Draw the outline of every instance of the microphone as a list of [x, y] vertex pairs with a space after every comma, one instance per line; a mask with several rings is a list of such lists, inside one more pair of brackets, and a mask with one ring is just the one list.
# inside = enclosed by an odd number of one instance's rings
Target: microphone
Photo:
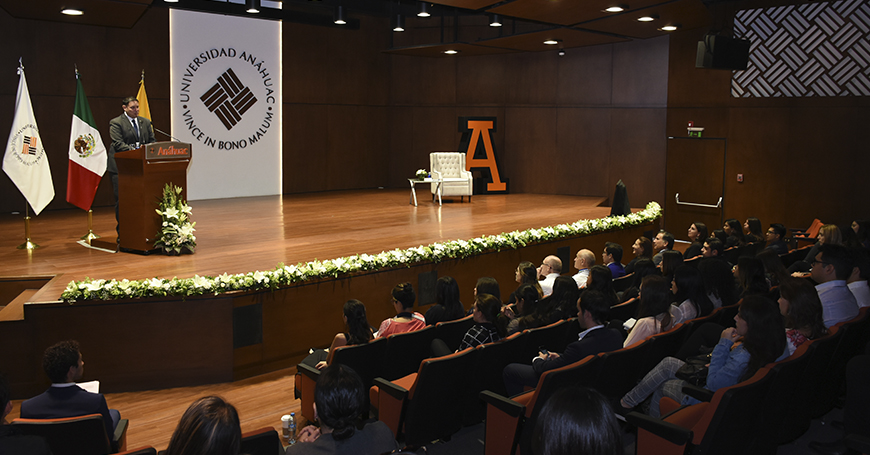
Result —
[[175, 137], [170, 134], [163, 131], [153, 126], [153, 124], [152, 123], [152, 128], [156, 131], [163, 134], [164, 135], [169, 137], [178, 142], [184, 142], [179, 139]]

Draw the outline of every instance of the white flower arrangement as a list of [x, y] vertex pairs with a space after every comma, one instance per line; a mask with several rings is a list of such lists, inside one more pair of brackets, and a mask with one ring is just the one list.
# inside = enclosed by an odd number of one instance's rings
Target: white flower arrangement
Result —
[[415, 178], [418, 180], [423, 180], [428, 177], [428, 172], [424, 169], [418, 169], [415, 174]]
[[96, 280], [70, 281], [61, 297], [66, 303], [81, 300], [108, 300], [170, 296], [187, 297], [208, 294], [217, 295], [233, 291], [253, 291], [279, 288], [301, 282], [337, 277], [357, 273], [411, 266], [423, 262], [439, 262], [444, 260], [465, 258], [489, 251], [499, 251], [503, 249], [519, 249], [533, 243], [551, 241], [640, 225], [657, 220], [662, 214], [661, 206], [655, 202], [650, 202], [643, 211], [627, 215], [614, 216], [593, 220], [580, 220], [573, 223], [479, 237], [467, 240], [454, 240], [401, 250], [397, 249], [386, 251], [376, 255], [362, 254], [322, 261], [317, 260], [293, 265], [280, 264], [272, 271], [258, 271], [232, 275], [225, 274], [215, 277], [203, 277], [162, 279], [156, 278], [134, 281], [126, 280]]
[[190, 222], [191, 208], [181, 196], [182, 188], [169, 183], [164, 186], [163, 195], [156, 211], [162, 218], [161, 229], [154, 244], [155, 248], [162, 249], [165, 254], [180, 254], [184, 250], [194, 253], [196, 245], [194, 233], [196, 222]]

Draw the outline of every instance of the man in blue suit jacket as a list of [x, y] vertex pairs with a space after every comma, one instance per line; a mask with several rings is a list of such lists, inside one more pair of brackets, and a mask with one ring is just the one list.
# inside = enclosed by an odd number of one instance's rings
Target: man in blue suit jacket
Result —
[[108, 409], [107, 402], [102, 394], [89, 393], [74, 383], [82, 377], [84, 363], [80, 352], [79, 345], [76, 341], [71, 340], [58, 343], [48, 348], [45, 352], [43, 360], [43, 367], [52, 382], [51, 387], [42, 394], [21, 403], [21, 418], [50, 419], [74, 417], [97, 413], [102, 414], [107, 434], [111, 440], [115, 427], [120, 419], [119, 411]]
[[535, 387], [541, 375], [546, 371], [562, 367], [577, 362], [590, 355], [621, 349], [623, 344], [624, 338], [617, 330], [605, 328], [604, 323], [607, 319], [610, 307], [610, 301], [602, 292], [595, 290], [587, 290], [582, 293], [578, 305], [578, 322], [584, 331], [579, 334], [579, 340], [569, 344], [561, 355], [556, 353], [541, 353], [533, 359], [531, 365], [515, 363], [507, 366], [503, 372], [503, 379], [509, 396], [513, 396], [522, 392], [524, 386]]

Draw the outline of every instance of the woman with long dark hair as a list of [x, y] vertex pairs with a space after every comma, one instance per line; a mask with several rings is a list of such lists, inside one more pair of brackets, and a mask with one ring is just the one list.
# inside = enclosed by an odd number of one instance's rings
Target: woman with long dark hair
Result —
[[743, 246], [745, 243], [743, 231], [743, 228], [737, 219], [731, 218], [724, 221], [723, 229], [727, 237], [723, 242], [726, 248], [738, 246]]
[[624, 453], [621, 429], [611, 407], [605, 398], [595, 390], [583, 387], [570, 386], [560, 389], [549, 398], [540, 413], [533, 432], [532, 441], [532, 452], [537, 455], [620, 455]]
[[745, 244], [764, 242], [764, 235], [762, 231], [762, 225], [759, 219], [754, 217], [749, 217], [746, 221], [743, 226], [747, 234], [744, 237]]
[[814, 287], [807, 279], [787, 277], [780, 284], [780, 297], [778, 301], [781, 314], [785, 317], [786, 336], [789, 353], [793, 354], [797, 347], [809, 340], [813, 340], [828, 333], [824, 323], [822, 305], [819, 296]]
[[[712, 391], [733, 385], [749, 378], [760, 368], [768, 363], [784, 358], [788, 355], [783, 319], [773, 302], [763, 297], [751, 296], [744, 299], [735, 318], [736, 328], [727, 328], [723, 330], [711, 356], [705, 388]], [[674, 357], [667, 357], [645, 376], [637, 386], [621, 398], [622, 408], [631, 409], [639, 405], [651, 395], [648, 415], [659, 418], [659, 402], [662, 397], [668, 397], [682, 404], [694, 404], [699, 402], [681, 391], [686, 381], [676, 378], [676, 372], [686, 363]]]
[[540, 295], [537, 288], [530, 284], [522, 284], [515, 292], [517, 299], [517, 303], [510, 307], [505, 307], [503, 314], [509, 319], [509, 323], [507, 324], [505, 337], [517, 332], [546, 325], [549, 321], [541, 313], [537, 311], [540, 299]]
[[214, 396], [207, 396], [197, 400], [189, 406], [182, 416], [172, 436], [166, 451], [166, 455], [235, 455], [239, 454], [241, 442], [240, 420], [236, 408], [220, 397]]
[[653, 256], [653, 247], [650, 239], [644, 236], [642, 236], [636, 239], [632, 247], [632, 252], [634, 257], [624, 268], [626, 274], [630, 274], [634, 272], [637, 261], [644, 258], [652, 260]]
[[304, 359], [301, 363], [321, 369], [328, 365], [327, 361], [330, 353], [337, 348], [344, 346], [349, 346], [367, 343], [374, 338], [372, 329], [367, 320], [365, 305], [360, 301], [355, 299], [351, 299], [346, 302], [343, 307], [343, 317], [347, 331], [338, 333], [334, 337], [333, 341], [328, 349], [316, 349]]
[[611, 271], [608, 267], [601, 265], [595, 265], [590, 269], [590, 273], [587, 279], [585, 290], [597, 290], [603, 293], [610, 301], [610, 307], [619, 304], [618, 299], [612, 284], [612, 275]]
[[735, 266], [734, 271], [740, 287], [740, 299], [750, 295], [762, 295], [766, 296], [769, 292], [769, 286], [765, 275], [764, 266], [761, 260], [755, 257], [739, 257], [737, 266]]
[[676, 302], [671, 311], [674, 318], [673, 325], [675, 325], [697, 317], [709, 315], [713, 310], [713, 305], [709, 298], [705, 289], [701, 272], [696, 268], [689, 265], [682, 265], [675, 270], [674, 277], [671, 284], [671, 289]]
[[673, 319], [670, 313], [670, 292], [669, 285], [666, 279], [660, 276], [650, 275], [643, 279], [640, 291], [640, 300], [637, 321], [628, 334], [623, 346], [628, 347], [645, 340], [649, 336], [669, 330], [673, 325]]
[[465, 310], [459, 297], [460, 293], [459, 287], [455, 279], [449, 276], [443, 276], [438, 279], [436, 283], [436, 304], [431, 307], [425, 314], [426, 325], [434, 325], [439, 322], [459, 319], [465, 316]]
[[712, 303], [714, 308], [733, 305], [738, 302], [736, 281], [732, 272], [732, 268], [728, 263], [723, 260], [715, 259], [703, 260], [698, 264], [698, 269], [701, 273], [705, 288]]
[[566, 276], [557, 276], [554, 282], [553, 289], [553, 293], [540, 301], [539, 308], [543, 314], [549, 314], [548, 321], [550, 323], [577, 316], [577, 311], [576, 304], [580, 293], [576, 283], [573, 278]]
[[700, 222], [696, 222], [689, 226], [687, 234], [688, 238], [691, 243], [689, 247], [685, 250], [684, 258], [687, 259], [693, 258], [702, 255], [701, 250], [703, 246], [703, 242], [709, 238], [709, 232], [706, 224]]

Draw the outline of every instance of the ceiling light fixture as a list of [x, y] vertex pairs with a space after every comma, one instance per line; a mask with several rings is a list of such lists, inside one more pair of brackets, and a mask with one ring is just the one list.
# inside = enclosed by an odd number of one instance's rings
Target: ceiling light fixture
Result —
[[490, 17], [490, 21], [489, 26], [494, 27], [501, 27], [502, 23], [498, 14], [491, 14]]
[[400, 13], [395, 16], [393, 27], [393, 31], [396, 32], [404, 32], [404, 19], [403, 15]]
[[246, 8], [247, 6], [246, 12], [251, 14], [255, 14], [259, 13], [260, 5], [260, 0], [246, 0]]
[[565, 51], [564, 49], [560, 49], [558, 52], [558, 55], [561, 57], [565, 56]]
[[180, 0], [164, 0], [164, 2], [169, 3], [176, 3]]
[[658, 19], [658, 15], [646, 15], [648, 16], [643, 16], [638, 18], [637, 20], [641, 22], [650, 22], [655, 20]]
[[670, 25], [667, 25], [662, 27], [661, 30], [670, 32], [671, 31], [675, 31], [679, 29], [680, 28], [680, 24], [674, 24]]
[[79, 16], [84, 14], [83, 10], [78, 9], [74, 8], [65, 8], [60, 12], [63, 14], [73, 16]]
[[418, 17], [429, 17], [431, 16], [429, 8], [429, 3], [424, 1], [420, 1], [419, 4], [419, 11], [417, 14]]
[[458, 54], [459, 52], [458, 50], [450, 49], [442, 51], [444, 54], [453, 55]]
[[558, 44], [563, 40], [553, 39], [548, 39], [543, 42], [543, 44], [548, 45], [554, 45]]
[[609, 7], [604, 10], [604, 12], [613, 13], [621, 12], [626, 10], [629, 8], [628, 5], [622, 4], [617, 4], [619, 5], [614, 5]]
[[346, 24], [346, 20], [345, 11], [343, 6], [337, 6], [334, 12], [334, 23], [338, 25], [344, 25]]

